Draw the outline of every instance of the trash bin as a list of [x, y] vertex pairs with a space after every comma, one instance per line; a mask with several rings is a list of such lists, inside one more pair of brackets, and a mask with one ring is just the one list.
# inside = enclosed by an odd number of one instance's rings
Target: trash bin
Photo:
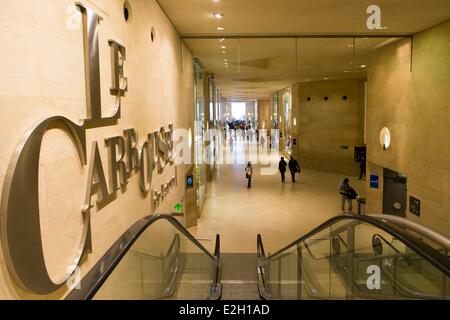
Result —
[[365, 211], [366, 203], [366, 198], [359, 198], [357, 199], [358, 203], [358, 215], [364, 215], [366, 210]]

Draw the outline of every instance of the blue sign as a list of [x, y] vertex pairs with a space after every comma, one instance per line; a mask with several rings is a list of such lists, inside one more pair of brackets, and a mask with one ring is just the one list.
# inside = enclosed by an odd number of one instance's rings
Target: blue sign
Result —
[[189, 177], [188, 175], [186, 180], [187, 186], [187, 188], [190, 189], [194, 187], [194, 178], [191, 174]]
[[371, 175], [370, 178], [370, 188], [375, 189], [379, 189], [379, 176], [375, 175]]

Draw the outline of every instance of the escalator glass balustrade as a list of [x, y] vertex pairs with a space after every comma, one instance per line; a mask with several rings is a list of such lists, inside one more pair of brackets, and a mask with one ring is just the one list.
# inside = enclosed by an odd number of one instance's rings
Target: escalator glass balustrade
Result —
[[266, 257], [262, 237], [258, 236], [258, 266], [260, 295], [267, 299], [293, 300], [330, 299], [334, 300], [353, 299], [449, 299], [449, 261], [446, 248], [435, 248], [422, 239], [395, 224], [368, 216], [356, 216], [344, 215], [331, 219], [294, 243], [273, 255]]
[[219, 299], [221, 294], [219, 261], [220, 257], [220, 238], [217, 237], [215, 247], [211, 246], [211, 242], [202, 244], [191, 235], [187, 231], [174, 217], [162, 215], [145, 218], [134, 225], [119, 239], [94, 268], [84, 277], [79, 286], [68, 295], [67, 299], [122, 300], [198, 300]]

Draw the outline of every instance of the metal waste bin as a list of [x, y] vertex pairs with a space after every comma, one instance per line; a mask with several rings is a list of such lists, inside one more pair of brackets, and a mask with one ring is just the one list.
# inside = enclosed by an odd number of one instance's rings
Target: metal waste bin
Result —
[[358, 205], [358, 215], [364, 215], [366, 212], [366, 198], [359, 198], [357, 199]]

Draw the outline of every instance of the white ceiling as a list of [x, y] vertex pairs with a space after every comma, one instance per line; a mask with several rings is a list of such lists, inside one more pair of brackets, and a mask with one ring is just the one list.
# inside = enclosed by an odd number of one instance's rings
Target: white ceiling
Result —
[[[450, 0], [264, 0], [159, 0], [160, 5], [174, 24], [181, 36], [186, 37], [186, 43], [203, 64], [208, 72], [214, 73], [218, 85], [226, 98], [236, 100], [243, 100], [269, 97], [271, 93], [296, 82], [343, 78], [366, 77], [366, 71], [360, 65], [369, 65], [368, 54], [377, 48], [396, 39], [379, 38], [357, 39], [355, 44], [355, 62], [353, 66], [353, 38], [313, 39], [228, 39], [221, 43], [218, 39], [188, 39], [194, 37], [253, 35], [290, 35], [295, 34], [344, 35], [410, 35], [424, 30], [450, 18]], [[368, 6], [376, 3], [382, 8], [382, 25], [388, 29], [376, 31], [369, 31], [366, 26], [367, 15], [366, 10]], [[220, 21], [212, 16], [216, 11], [225, 15]], [[217, 31], [217, 26], [223, 26], [225, 31]], [[228, 68], [225, 67], [224, 59], [228, 59]], [[223, 51], [222, 45], [227, 46]]]

